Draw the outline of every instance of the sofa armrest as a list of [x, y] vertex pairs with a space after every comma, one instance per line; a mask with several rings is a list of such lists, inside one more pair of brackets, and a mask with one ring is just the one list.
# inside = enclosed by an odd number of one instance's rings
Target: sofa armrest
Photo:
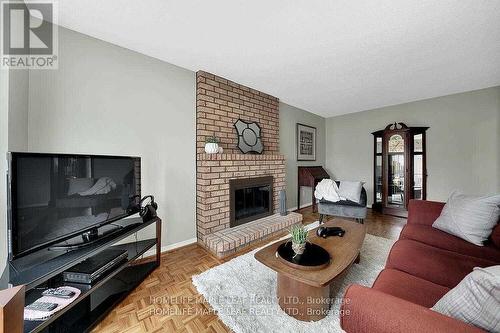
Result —
[[346, 292], [342, 306], [341, 317], [341, 327], [348, 333], [362, 333], [366, 332], [395, 333], [404, 332], [408, 333], [419, 332], [448, 333], [448, 332], [465, 333], [475, 333], [484, 332], [483, 330], [450, 317], [448, 317], [424, 307], [382, 292], [380, 291], [358, 285], [351, 285]]
[[431, 226], [433, 223], [439, 216], [445, 204], [446, 203], [440, 202], [421, 200], [415, 200], [413, 199], [409, 201], [408, 212], [408, 217], [407, 224], [418, 224], [427, 225]]

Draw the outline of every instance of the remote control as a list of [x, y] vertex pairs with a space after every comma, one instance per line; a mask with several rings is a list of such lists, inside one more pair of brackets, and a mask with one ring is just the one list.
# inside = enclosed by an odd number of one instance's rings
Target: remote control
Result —
[[32, 310], [36, 311], [49, 312], [55, 309], [58, 305], [58, 304], [46, 302], [41, 302], [35, 301], [35, 302], [27, 306], [26, 305], [26, 309]]
[[50, 296], [67, 299], [73, 297], [75, 294], [75, 292], [62, 288], [54, 288], [52, 289], [48, 289], [42, 292], [42, 295], [45, 296]]

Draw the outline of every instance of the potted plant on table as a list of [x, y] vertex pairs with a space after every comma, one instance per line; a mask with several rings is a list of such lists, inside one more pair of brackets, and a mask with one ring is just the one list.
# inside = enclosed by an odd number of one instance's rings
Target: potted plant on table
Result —
[[215, 136], [210, 136], [206, 137], [205, 144], [205, 152], [209, 154], [215, 154], [219, 152], [219, 148], [218, 144], [219, 142], [218, 138], [214, 135]]
[[308, 232], [304, 226], [302, 225], [296, 225], [291, 228], [290, 232], [292, 244], [292, 249], [295, 253], [294, 258], [298, 255], [302, 255], [304, 251], [308, 240]]

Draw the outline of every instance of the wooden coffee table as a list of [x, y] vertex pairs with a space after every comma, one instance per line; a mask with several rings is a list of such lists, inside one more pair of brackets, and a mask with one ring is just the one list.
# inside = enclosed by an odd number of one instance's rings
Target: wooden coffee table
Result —
[[322, 247], [330, 254], [331, 260], [327, 267], [316, 270], [303, 270], [292, 267], [276, 257], [277, 248], [287, 240], [279, 241], [268, 246], [255, 253], [255, 258], [263, 264], [277, 272], [277, 296], [280, 307], [289, 315], [299, 320], [306, 321], [318, 321], [327, 315], [331, 304], [330, 287], [335, 278], [342, 274], [354, 263], [359, 263], [359, 255], [366, 232], [365, 224], [359, 224], [353, 221], [337, 219], [327, 222], [322, 226], [339, 226], [346, 231], [344, 237], [331, 236], [326, 239], [316, 236], [316, 229], [309, 231], [309, 241]]

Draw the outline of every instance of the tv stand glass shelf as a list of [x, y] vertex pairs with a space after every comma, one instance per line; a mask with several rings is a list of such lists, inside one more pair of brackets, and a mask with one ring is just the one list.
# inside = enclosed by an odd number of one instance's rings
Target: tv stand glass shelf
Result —
[[[73, 250], [61, 251], [46, 250], [9, 262], [9, 285], [26, 285], [25, 305], [29, 304], [41, 297], [44, 290], [65, 285], [81, 289], [81, 295], [73, 302], [49, 318], [43, 321], [24, 321], [24, 332], [81, 332], [88, 331], [104, 318], [109, 311], [145, 279], [160, 264], [161, 244], [161, 219], [157, 218], [144, 222], [139, 218], [128, 218], [113, 223], [121, 225], [120, 231], [114, 233], [85, 246]], [[102, 251], [110, 248], [114, 249], [127, 250], [127, 259], [91, 285], [63, 282], [62, 273], [69, 268]]]

